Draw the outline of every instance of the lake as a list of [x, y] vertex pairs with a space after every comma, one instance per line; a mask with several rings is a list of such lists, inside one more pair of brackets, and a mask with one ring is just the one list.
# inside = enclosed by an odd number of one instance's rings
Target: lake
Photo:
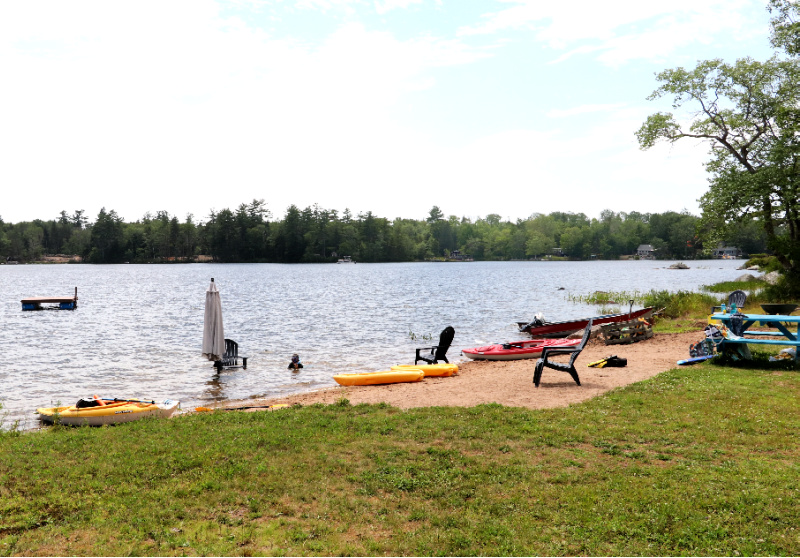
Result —
[[[184, 410], [225, 400], [271, 397], [334, 386], [333, 374], [385, 369], [394, 364], [413, 362], [414, 348], [434, 344], [443, 328], [452, 324], [457, 334], [448, 355], [458, 362], [460, 349], [489, 343], [523, 339], [514, 322], [531, 319], [540, 311], [551, 321], [597, 315], [598, 307], [570, 302], [567, 295], [584, 295], [597, 291], [697, 290], [700, 286], [738, 278], [742, 260], [688, 261], [689, 270], [669, 270], [670, 261], [504, 262], [357, 264], [21, 265], [0, 265], [2, 331], [0, 349], [4, 357], [0, 373], [0, 414], [6, 426], [19, 419], [21, 428], [36, 428], [35, 407], [73, 403], [85, 395], [181, 399]], [[225, 336], [239, 342], [240, 353], [249, 357], [248, 368], [215, 373], [211, 363], [201, 357], [205, 291], [214, 276], [222, 297]], [[78, 286], [79, 305], [75, 311], [21, 311], [20, 299], [30, 296], [69, 296]], [[286, 369], [292, 354], [298, 352], [306, 368], [296, 373]]]

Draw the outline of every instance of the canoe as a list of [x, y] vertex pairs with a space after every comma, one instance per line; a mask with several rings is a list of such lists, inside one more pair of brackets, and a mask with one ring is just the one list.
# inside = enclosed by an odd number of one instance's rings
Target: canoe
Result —
[[420, 369], [425, 373], [425, 377], [448, 377], [458, 373], [458, 367], [456, 364], [448, 363], [439, 363], [435, 364], [415, 365], [396, 365], [391, 367], [392, 370], [397, 370]]
[[517, 322], [520, 331], [529, 333], [535, 338], [562, 338], [583, 329], [587, 326], [590, 319], [593, 321], [593, 326], [617, 322], [621, 322], [640, 318], [649, 319], [654, 311], [654, 307], [649, 307], [628, 313], [609, 314], [588, 318], [559, 322], [546, 322], [541, 325], [534, 325], [530, 322]]
[[[168, 418], [179, 408], [180, 402], [176, 400], [166, 400], [162, 402], [138, 399], [129, 399], [87, 398], [79, 401], [76, 405], [46, 408], [38, 408], [36, 411], [43, 422], [50, 423], [56, 423], [73, 426], [99, 426], [133, 421], [148, 417], [163, 418]], [[93, 406], [84, 406], [93, 402], [97, 404]]]
[[345, 386], [359, 386], [385, 384], [421, 381], [426, 374], [418, 368], [410, 368], [403, 370], [394, 370], [380, 371], [365, 373], [343, 374], [333, 376], [334, 380], [339, 384]]
[[581, 339], [537, 339], [535, 340], [521, 341], [504, 344], [495, 344], [477, 348], [465, 349], [461, 351], [464, 355], [472, 359], [479, 360], [514, 360], [536, 358], [540, 357], [544, 347], [561, 348], [566, 348], [575, 346], [581, 343]]

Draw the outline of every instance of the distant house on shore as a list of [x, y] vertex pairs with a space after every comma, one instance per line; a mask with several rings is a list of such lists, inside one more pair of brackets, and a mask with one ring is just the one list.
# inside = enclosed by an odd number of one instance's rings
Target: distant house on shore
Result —
[[641, 259], [655, 259], [655, 250], [653, 246], [649, 244], [642, 244], [637, 248], [636, 255]]
[[734, 246], [726, 246], [720, 245], [712, 251], [712, 257], [716, 259], [736, 259], [742, 257], [742, 251]]

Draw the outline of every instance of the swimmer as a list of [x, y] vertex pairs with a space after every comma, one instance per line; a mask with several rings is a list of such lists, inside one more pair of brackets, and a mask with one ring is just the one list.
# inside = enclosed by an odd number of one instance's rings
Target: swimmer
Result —
[[300, 361], [299, 355], [296, 353], [292, 355], [292, 356], [290, 364], [288, 365], [288, 369], [297, 370], [303, 368], [303, 364]]

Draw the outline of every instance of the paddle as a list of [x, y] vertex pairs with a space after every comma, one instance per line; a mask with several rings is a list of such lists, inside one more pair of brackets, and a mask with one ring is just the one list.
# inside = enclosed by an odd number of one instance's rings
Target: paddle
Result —
[[[136, 399], [102, 398], [94, 394], [91, 398], [95, 401], [101, 406], [106, 406], [104, 405], [120, 402], [145, 403], [148, 404], [156, 404], [156, 402], [154, 401], [140, 399]], [[78, 403], [79, 405], [83, 401], [92, 401], [90, 400], [86, 400], [82, 398]]]
[[157, 403], [153, 400], [131, 399], [122, 399], [114, 398], [113, 400], [105, 398], [100, 398], [106, 401], [121, 402], [147, 403], [152, 404]]

